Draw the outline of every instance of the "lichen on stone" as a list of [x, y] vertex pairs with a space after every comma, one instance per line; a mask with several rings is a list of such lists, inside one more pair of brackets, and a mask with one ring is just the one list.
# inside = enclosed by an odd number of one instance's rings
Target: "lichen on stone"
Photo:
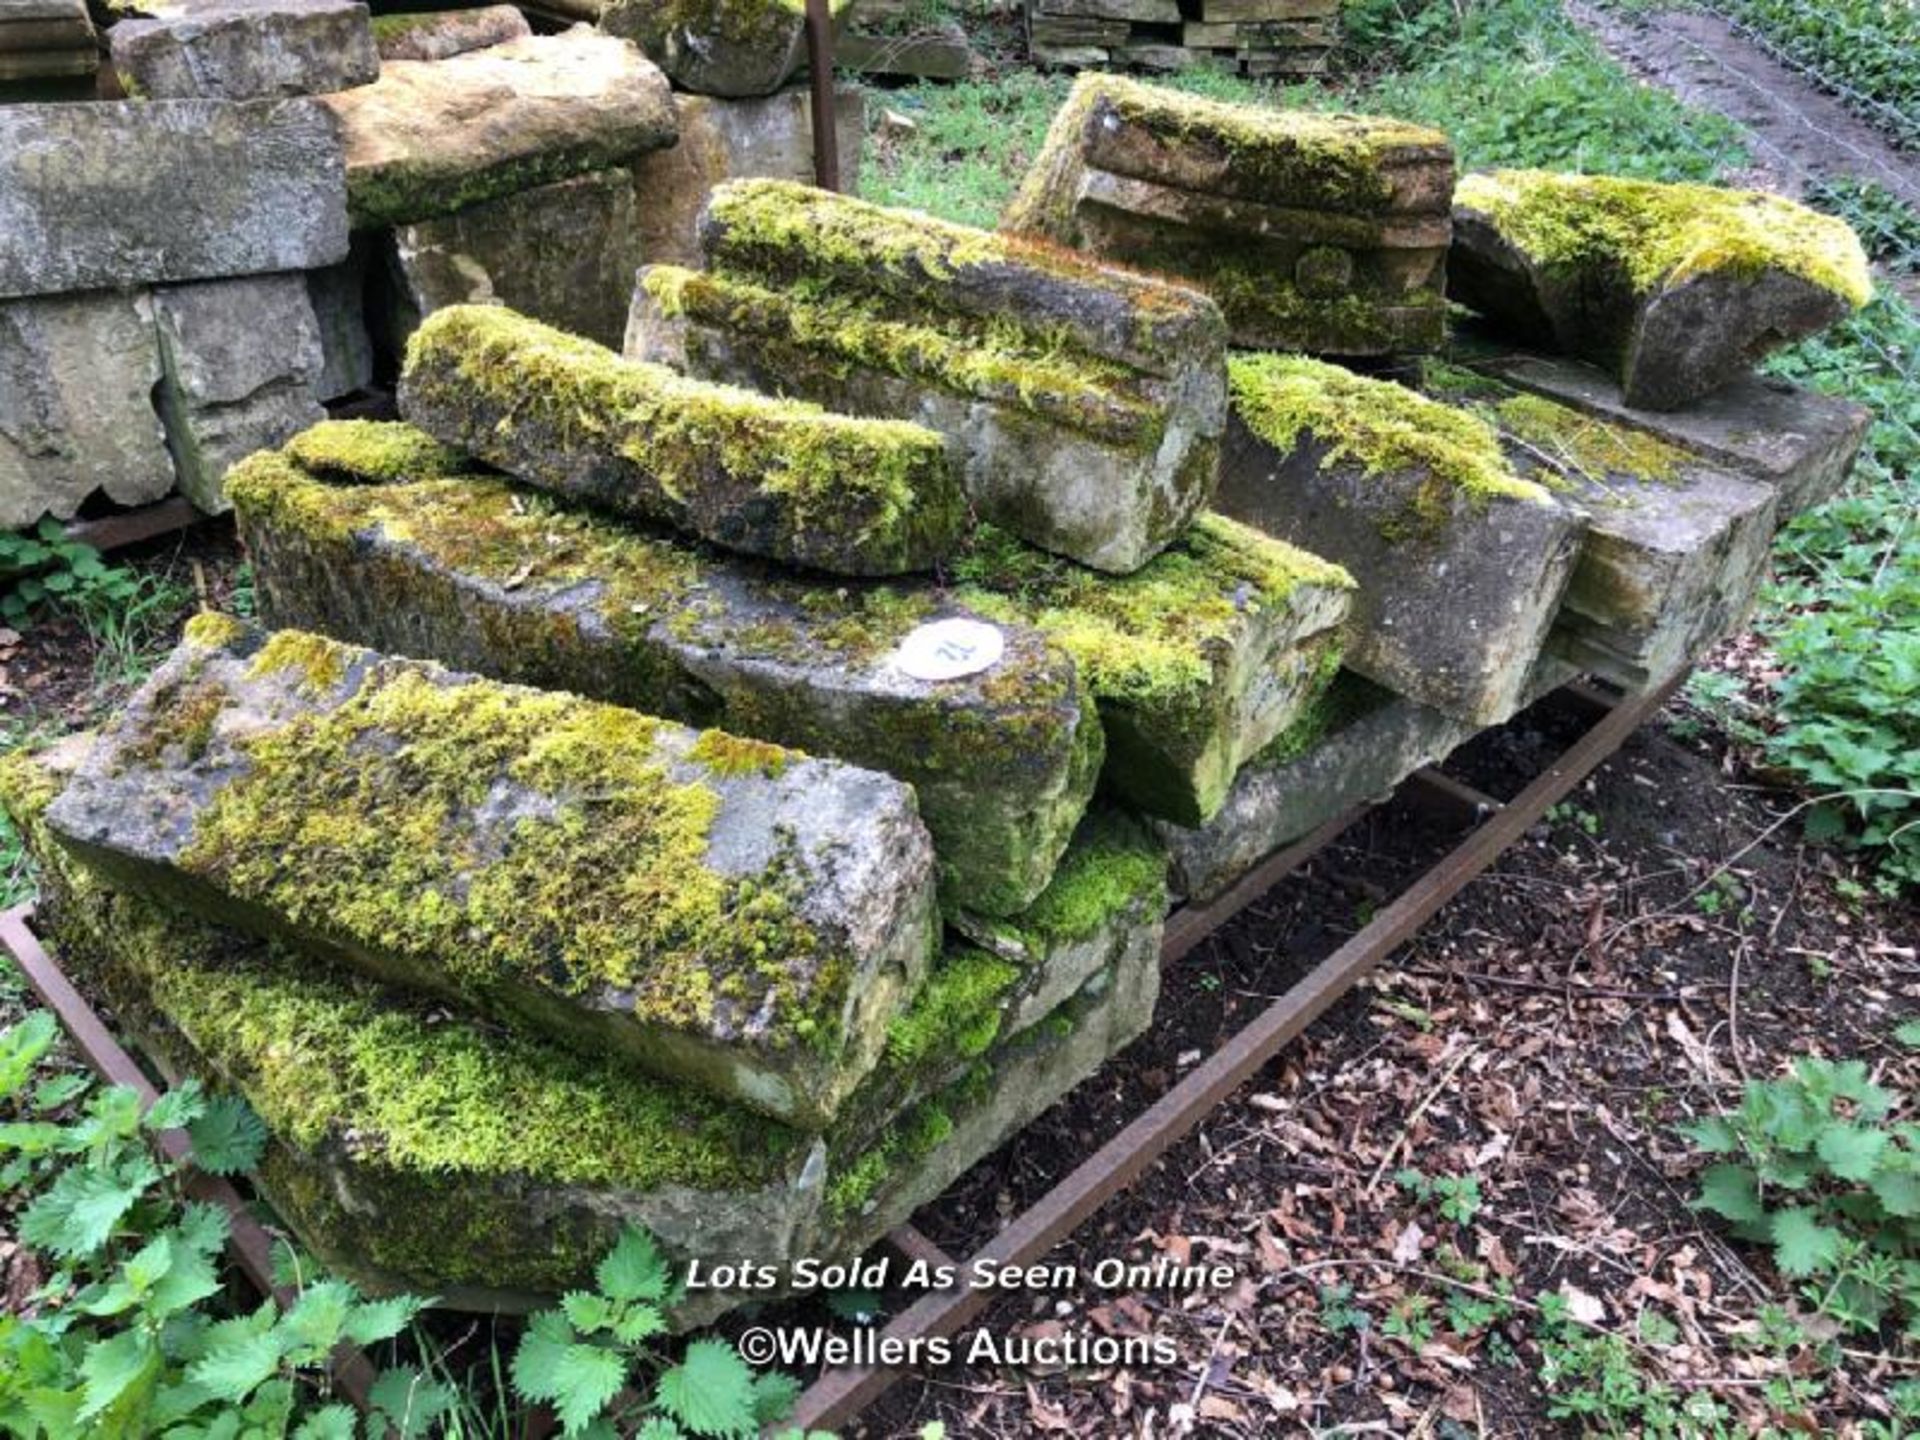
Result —
[[1410, 474], [1421, 481], [1411, 523], [1425, 533], [1445, 526], [1460, 501], [1480, 509], [1495, 498], [1543, 504], [1551, 500], [1546, 487], [1519, 477], [1503, 450], [1496, 430], [1482, 417], [1424, 396], [1397, 383], [1363, 377], [1336, 365], [1292, 355], [1242, 354], [1229, 361], [1229, 386], [1236, 412], [1249, 431], [1282, 454], [1290, 453], [1308, 437], [1326, 447], [1323, 465], [1353, 464], [1366, 475]]
[[1597, 267], [1623, 276], [1636, 294], [1643, 295], [1712, 273], [1752, 279], [1771, 269], [1792, 275], [1859, 308], [1872, 298], [1872, 281], [1860, 242], [1848, 224], [1776, 195], [1721, 187], [1531, 170], [1506, 170], [1469, 174], [1458, 183], [1455, 206], [1487, 216], [1507, 242], [1534, 263], [1550, 269]]

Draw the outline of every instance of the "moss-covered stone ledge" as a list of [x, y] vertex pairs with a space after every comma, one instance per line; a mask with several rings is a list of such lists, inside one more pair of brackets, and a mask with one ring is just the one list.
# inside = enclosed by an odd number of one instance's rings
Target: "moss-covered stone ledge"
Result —
[[1217, 809], [1241, 763], [1272, 739], [1334, 674], [1342, 642], [1342, 625], [1356, 596], [1353, 578], [1343, 567], [1219, 515], [1207, 513], [1174, 545], [1131, 576], [1103, 577], [982, 526], [971, 550], [954, 565], [957, 600], [991, 619], [1036, 627], [1072, 656], [1101, 713], [1109, 742], [1105, 786], [1144, 812], [1186, 824], [1200, 823]]
[[409, 342], [399, 395], [403, 414], [431, 436], [540, 488], [647, 521], [671, 526], [727, 548], [834, 573], [871, 576], [929, 569], [958, 545], [969, 519], [941, 437], [913, 423], [836, 415], [809, 404], [686, 379], [659, 365], [628, 361], [595, 344], [497, 306], [461, 305], [429, 315]]
[[1457, 189], [1449, 293], [1530, 343], [1549, 344], [1607, 367], [1620, 378], [1627, 404], [1657, 410], [1678, 410], [1743, 374], [1773, 349], [1825, 328], [1871, 299], [1872, 282], [1859, 240], [1845, 223], [1778, 196], [1758, 192], [1534, 170], [1505, 170], [1467, 175]]
[[1477, 724], [1494, 724], [1517, 710], [1527, 674], [1546, 637], [1579, 552], [1586, 516], [1542, 485], [1517, 475], [1487, 420], [1390, 381], [1367, 379], [1335, 365], [1293, 356], [1243, 355], [1229, 364], [1234, 407], [1218, 503], [1223, 512], [1344, 565], [1362, 581], [1350, 616], [1345, 664], [1392, 690]]
[[1490, 376], [1437, 362], [1428, 364], [1423, 385], [1428, 393], [1481, 415], [1495, 426], [1517, 473], [1538, 480], [1589, 514], [1578, 561], [1548, 643], [1563, 658], [1633, 691], [1657, 684], [1699, 656], [1746, 613], [1762, 574], [1778, 518], [1774, 489], [1737, 476], [1651, 434], [1518, 389]]
[[931, 847], [906, 786], [888, 777], [713, 730], [699, 732], [608, 705], [487, 681], [285, 629], [268, 636], [207, 615], [106, 730], [46, 818], [66, 846], [119, 884], [196, 913], [645, 1067], [806, 1127], [822, 1125], [881, 1053], [888, 1023], [920, 984], [935, 940]]
[[1451, 231], [1447, 208], [1455, 169], [1446, 136], [1399, 120], [1229, 104], [1108, 75], [1084, 75], [1064, 105], [1000, 227], [1155, 272], [1183, 277], [1219, 301], [1236, 345], [1355, 355], [1436, 349], [1444, 334], [1443, 264]]
[[236, 513], [256, 569], [262, 613], [274, 623], [311, 629], [398, 653], [421, 655], [511, 681], [562, 689], [880, 769], [912, 783], [934, 842], [943, 898], [994, 914], [1021, 911], [1044, 889], [1091, 795], [1104, 751], [1102, 727], [1071, 659], [1032, 627], [1002, 624], [1003, 657], [981, 674], [944, 681], [918, 680], [895, 663], [900, 645], [919, 625], [969, 612], [931, 585], [811, 582], [744, 558], [651, 535], [510, 484], [421, 466], [406, 483], [381, 483], [390, 455], [419, 448], [420, 432], [390, 424], [376, 429], [317, 426], [288, 449], [346, 483], [323, 483], [282, 454], [261, 453], [233, 472]]

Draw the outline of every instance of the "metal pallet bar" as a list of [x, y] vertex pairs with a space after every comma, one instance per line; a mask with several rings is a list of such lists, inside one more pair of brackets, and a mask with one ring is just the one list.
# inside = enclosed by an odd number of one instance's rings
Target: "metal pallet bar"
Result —
[[[1038, 1260], [1160, 1157], [1419, 928], [1621, 745], [1662, 704], [1679, 682], [1678, 678], [1657, 690], [1610, 707], [1579, 741], [1300, 981], [970, 1257], [996, 1266], [1025, 1265]], [[879, 1399], [903, 1374], [895, 1369], [836, 1368], [820, 1376], [801, 1396], [789, 1423], [806, 1430], [839, 1428]], [[1330, 841], [1345, 824], [1345, 816], [1275, 857], [1186, 925], [1184, 909], [1170, 918], [1163, 954], [1182, 954], [1270, 885], [1269, 867], [1281, 874]], [[963, 1289], [927, 1294], [904, 1311], [882, 1331], [887, 1338], [948, 1336], [988, 1304], [990, 1292]]]

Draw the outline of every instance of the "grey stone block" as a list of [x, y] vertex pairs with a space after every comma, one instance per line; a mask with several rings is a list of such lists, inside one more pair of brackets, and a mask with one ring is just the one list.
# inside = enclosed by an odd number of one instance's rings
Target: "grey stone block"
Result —
[[335, 400], [371, 384], [374, 373], [374, 349], [366, 318], [367, 245], [357, 242], [347, 260], [306, 274], [308, 297], [318, 329], [323, 358], [323, 370], [315, 386], [315, 397], [323, 402]]
[[512, 4], [493, 4], [474, 9], [403, 13], [377, 16], [372, 23], [380, 60], [434, 61], [528, 37], [533, 33], [523, 13]]
[[[668, 8], [651, 0], [603, 0], [598, 17], [601, 30], [633, 42], [667, 73], [678, 89], [699, 94], [733, 98], [769, 95], [781, 88], [805, 59], [805, 19], [803, 6], [759, 0], [692, 0]], [[833, 6], [836, 17], [845, 13], [845, 4]]]
[[114, 66], [128, 95], [144, 99], [214, 98], [244, 100], [323, 94], [369, 83], [378, 77], [380, 66], [366, 5], [357, 0], [214, 0], [167, 19], [123, 19], [108, 31]]

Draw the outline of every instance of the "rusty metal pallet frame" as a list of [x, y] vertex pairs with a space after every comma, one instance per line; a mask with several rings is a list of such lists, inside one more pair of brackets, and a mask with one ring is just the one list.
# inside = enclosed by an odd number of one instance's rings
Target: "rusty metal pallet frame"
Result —
[[[1601, 713], [1595, 725], [1511, 800], [1501, 803], [1435, 771], [1415, 773], [1407, 782], [1477, 826], [1459, 844], [1375, 914], [1374, 918], [967, 1259], [956, 1263], [910, 1224], [897, 1228], [888, 1241], [903, 1253], [947, 1264], [1028, 1265], [1040, 1259], [1187, 1134], [1483, 871], [1657, 711], [1678, 684], [1677, 678], [1655, 691], [1618, 700], [1588, 686], [1570, 686], [1560, 692]], [[1184, 906], [1169, 917], [1162, 948], [1162, 965], [1180, 959], [1254, 900], [1336, 840], [1368, 807], [1361, 805], [1270, 857], [1222, 895], [1202, 906]], [[789, 1423], [807, 1431], [836, 1429], [857, 1417], [904, 1376], [899, 1370], [877, 1367], [828, 1370], [802, 1393]], [[963, 1288], [924, 1295], [884, 1327], [886, 1339], [949, 1336], [990, 1302], [990, 1292]]]

